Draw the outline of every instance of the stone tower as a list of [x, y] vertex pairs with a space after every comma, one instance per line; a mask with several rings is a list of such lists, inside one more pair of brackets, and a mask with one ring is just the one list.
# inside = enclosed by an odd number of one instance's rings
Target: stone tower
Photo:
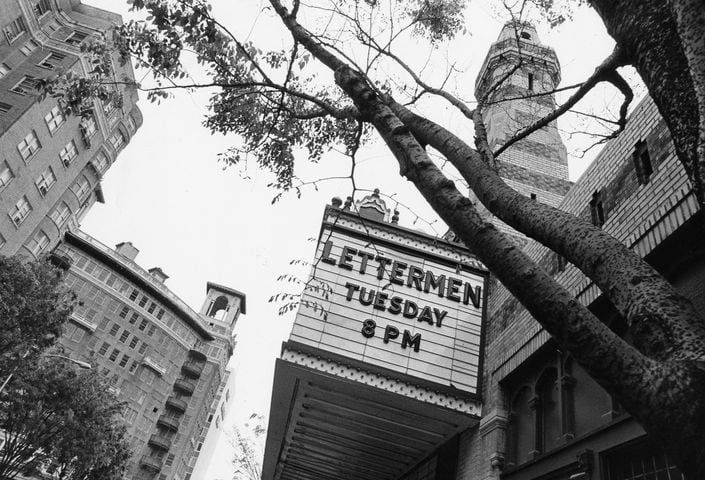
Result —
[[[490, 146], [494, 151], [522, 129], [549, 114], [556, 106], [553, 94], [540, 95], [556, 88], [560, 81], [560, 66], [554, 50], [540, 43], [535, 28], [529, 23], [508, 22], [503, 28], [497, 40], [490, 48], [475, 84], [475, 95], [478, 100], [505, 74], [521, 61], [522, 65], [491, 94], [488, 103], [483, 111]], [[553, 123], [515, 144], [499, 156], [500, 174], [509, 185], [520, 193], [549, 205], [558, 206], [572, 183], [568, 181], [567, 153], [554, 121]], [[495, 219], [494, 223], [510, 228]]]

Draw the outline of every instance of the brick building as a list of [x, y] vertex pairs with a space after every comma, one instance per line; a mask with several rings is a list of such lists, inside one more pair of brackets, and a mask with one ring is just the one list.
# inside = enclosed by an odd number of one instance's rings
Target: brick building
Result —
[[[80, 47], [97, 37], [109, 37], [113, 27], [121, 23], [120, 15], [82, 4], [79, 0], [7, 0], [0, 3], [0, 152], [0, 254], [11, 255], [18, 253], [34, 258], [54, 247], [69, 227], [77, 225], [96, 201], [103, 202], [101, 179], [142, 123], [142, 115], [136, 105], [137, 95], [135, 90], [122, 90], [123, 105], [94, 103], [93, 115], [83, 118], [65, 115], [53, 97], [37, 102], [36, 82], [63, 70], [86, 76], [92, 67]], [[114, 60], [116, 78], [134, 78], [130, 62], [123, 65]]]
[[[485, 290], [479, 382], [476, 396], [466, 396], [462, 385], [446, 385], [434, 365], [407, 370], [401, 378], [389, 353], [380, 356], [386, 368], [380, 369], [374, 356], [355, 362], [355, 348], [343, 346], [364, 333], [365, 321], [378, 315], [365, 310], [349, 318], [348, 331], [332, 327], [357, 292], [354, 285], [342, 290], [342, 299], [330, 295], [327, 320], [315, 321], [316, 315], [299, 313], [289, 341], [284, 344], [275, 379], [263, 480], [351, 478], [362, 480], [610, 480], [683, 479], [680, 473], [648, 438], [641, 427], [557, 345], [509, 292], [490, 273]], [[501, 157], [501, 175], [521, 193], [574, 214], [605, 229], [655, 266], [705, 314], [705, 251], [696, 225], [698, 208], [685, 173], [676, 155], [666, 126], [649, 97], [636, 106], [623, 133], [608, 143], [574, 186], [566, 180], [565, 149], [553, 125], [508, 149]], [[553, 50], [540, 44], [532, 26], [518, 25], [519, 48], [510, 24], [492, 47], [478, 79], [478, 95], [522, 55], [526, 60], [497, 94], [525, 97], [530, 91], [556, 85], [560, 74]], [[576, 268], [542, 246], [524, 239], [526, 252], [620, 335], [627, 327], [595, 285]], [[496, 145], [517, 132], [518, 121], [530, 120], [553, 106], [553, 98], [545, 96], [496, 103], [486, 111], [490, 140]], [[357, 269], [355, 251], [317, 251], [315, 276], [338, 285], [343, 274], [342, 265]], [[362, 243], [367, 251], [409, 235], [397, 225], [378, 226], [360, 209], [357, 222], [365, 225]], [[380, 264], [381, 285], [395, 288], [393, 278], [413, 287], [415, 275], [401, 276], [402, 266], [375, 258]], [[442, 404], [447, 415], [455, 414], [464, 398], [476, 406], [451, 419], [460, 430], [444, 429], [434, 402], [449, 395], [455, 400]], [[430, 250], [421, 238], [404, 247], [404, 266], [426, 264]], [[334, 220], [328, 206], [321, 234], [335, 240], [336, 229], [351, 228], [347, 213]], [[327, 417], [338, 413], [335, 438], [321, 431]], [[473, 256], [458, 250], [456, 275], [461, 275]], [[384, 331], [383, 343], [391, 345], [400, 338], [398, 330]], [[294, 394], [281, 375], [289, 371], [298, 381]], [[394, 391], [397, 400], [385, 399], [369, 387]], [[446, 339], [444, 344], [451, 357], [464, 349]], [[335, 261], [337, 278], [321, 263], [325, 257]], [[409, 439], [426, 443], [425, 451], [414, 450]], [[348, 396], [324, 396], [325, 387]], [[378, 304], [376, 297], [366, 299], [374, 310]], [[328, 336], [340, 337], [338, 341], [323, 340]], [[316, 342], [315, 348], [297, 344]], [[429, 435], [433, 421], [437, 430]], [[440, 240], [433, 248], [444, 248]]]
[[222, 399], [232, 397], [230, 374], [226, 367], [234, 346], [233, 329], [241, 313], [246, 313], [245, 295], [235, 290], [208, 282], [204, 304], [198, 314], [169, 290], [164, 283], [168, 276], [159, 268], [144, 269], [134, 262], [138, 251], [129, 241], [111, 249], [79, 230], [66, 232], [64, 241], [52, 253], [51, 259], [68, 269], [67, 283], [81, 299], [60, 341], [66, 353], [73, 358], [88, 362], [101, 372], [120, 400], [126, 402], [125, 418], [133, 454], [127, 474], [130, 479], [189, 480], [216, 413], [220, 419]]

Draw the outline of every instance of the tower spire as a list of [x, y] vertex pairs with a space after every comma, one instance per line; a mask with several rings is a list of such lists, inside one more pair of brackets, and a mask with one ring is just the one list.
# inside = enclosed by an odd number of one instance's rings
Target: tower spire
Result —
[[[554, 50], [540, 42], [536, 29], [531, 23], [511, 21], [504, 25], [496, 41], [491, 45], [475, 84], [475, 98], [481, 98], [493, 87], [483, 111], [483, 116], [490, 146], [493, 150], [502, 145], [523, 128], [530, 125], [552, 112], [556, 105], [552, 92], [560, 82], [561, 76], [560, 65]], [[558, 206], [572, 184], [568, 179], [567, 153], [555, 121], [513, 145], [498, 157], [499, 173], [507, 183], [521, 194], [553, 206]], [[509, 72], [513, 72], [502, 84], [494, 88], [496, 82]], [[495, 218], [494, 223], [511, 232], [515, 232]]]

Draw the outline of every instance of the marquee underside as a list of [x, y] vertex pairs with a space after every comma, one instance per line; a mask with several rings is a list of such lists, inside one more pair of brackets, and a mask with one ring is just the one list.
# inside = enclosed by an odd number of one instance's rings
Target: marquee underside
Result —
[[277, 360], [262, 480], [396, 480], [421, 462], [458, 433], [477, 423], [479, 417], [412, 398], [283, 360]]

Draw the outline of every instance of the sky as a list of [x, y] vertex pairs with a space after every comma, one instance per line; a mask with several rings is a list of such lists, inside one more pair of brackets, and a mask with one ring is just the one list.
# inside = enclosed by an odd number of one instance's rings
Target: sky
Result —
[[[283, 272], [306, 278], [309, 268], [289, 265], [294, 260], [312, 260], [325, 205], [336, 195], [344, 199], [350, 192], [350, 181], [326, 181], [304, 188], [302, 198], [286, 193], [279, 202], [271, 204], [277, 192], [266, 186], [273, 178], [253, 166], [226, 169], [216, 158], [238, 139], [210, 134], [202, 125], [209, 91], [182, 92], [158, 105], [148, 103], [142, 94], [139, 106], [144, 116], [144, 123], [103, 179], [105, 204], [95, 204], [80, 228], [109, 246], [129, 240], [141, 251], [136, 260], [143, 268], [161, 267], [169, 277], [165, 284], [198, 312], [205, 298], [206, 282], [211, 281], [240, 290], [247, 295], [247, 315], [242, 315], [236, 328], [237, 344], [231, 363], [236, 372], [235, 406], [227, 420], [230, 425], [242, 423], [252, 413], [268, 414], [274, 364], [293, 322], [294, 314], [278, 315], [278, 304], [267, 301], [278, 292], [296, 292], [295, 286], [275, 281]], [[381, 189], [391, 208], [399, 201], [400, 225], [442, 235], [446, 229], [410, 184], [399, 176], [395, 160], [381, 147], [373, 145], [360, 153], [356, 178], [358, 189]], [[553, 30], [538, 25], [541, 42], [555, 48], [563, 70], [563, 86], [582, 81], [611, 51], [613, 44], [593, 11], [581, 9], [573, 21]], [[454, 49], [442, 53], [452, 56], [461, 68], [455, 87], [469, 95], [477, 73], [488, 50], [507, 18], [494, 1], [473, 1], [470, 6], [466, 29], [473, 34], [460, 40]], [[276, 48], [286, 45], [265, 0], [214, 0], [214, 15], [236, 33]], [[349, 173], [350, 163], [345, 157], [331, 152], [318, 166], [297, 163], [297, 176], [310, 180]], [[227, 441], [221, 443], [206, 479], [230, 479], [229, 462], [232, 456]], [[458, 132], [468, 136], [471, 129], [439, 101], [435, 101], [432, 114]], [[133, 17], [123, 0], [82, 0], [86, 3], [123, 14], [125, 20]], [[586, 103], [597, 108], [616, 99], [615, 93], [607, 88], [590, 96]], [[588, 165], [590, 157], [581, 158], [569, 155], [570, 176], [574, 181]], [[563, 135], [570, 152], [584, 148], [578, 139]], [[414, 45], [402, 53], [414, 58], [424, 46]], [[560, 130], [570, 131], [570, 122], [559, 121]]]

